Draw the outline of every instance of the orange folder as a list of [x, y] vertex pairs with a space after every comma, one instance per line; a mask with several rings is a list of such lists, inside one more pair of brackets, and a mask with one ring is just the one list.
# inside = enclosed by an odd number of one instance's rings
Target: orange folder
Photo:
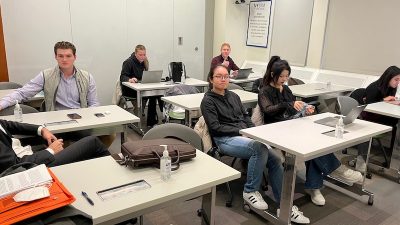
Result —
[[48, 170], [53, 179], [53, 183], [51, 185], [49, 189], [50, 195], [49, 197], [44, 198], [30, 202], [15, 202], [13, 199], [13, 195], [0, 199], [0, 224], [10, 224], [18, 222], [49, 211], [68, 205], [75, 201], [75, 197], [69, 192], [57, 178], [49, 168]]

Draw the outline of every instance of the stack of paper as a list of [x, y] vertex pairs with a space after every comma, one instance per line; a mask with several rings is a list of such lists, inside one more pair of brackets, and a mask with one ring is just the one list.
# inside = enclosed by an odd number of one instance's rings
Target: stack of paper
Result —
[[14, 193], [33, 187], [52, 183], [52, 178], [44, 164], [40, 165], [25, 171], [0, 178], [0, 199]]

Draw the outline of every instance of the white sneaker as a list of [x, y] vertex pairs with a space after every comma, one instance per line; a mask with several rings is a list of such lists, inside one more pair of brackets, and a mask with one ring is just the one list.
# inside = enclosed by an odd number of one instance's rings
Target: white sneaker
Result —
[[337, 178], [344, 180], [345, 182], [352, 183], [358, 183], [362, 182], [363, 178], [362, 174], [360, 172], [349, 169], [346, 166], [342, 165], [341, 166], [331, 173], [330, 175]]
[[260, 193], [257, 191], [248, 193], [243, 192], [243, 197], [244, 201], [245, 201], [253, 207], [260, 210], [264, 210], [268, 209], [268, 205], [264, 200]]
[[321, 192], [320, 193], [320, 189], [305, 189], [305, 192], [310, 195], [311, 199], [314, 204], [318, 206], [322, 206], [325, 205], [325, 199]]
[[[302, 214], [304, 213], [300, 211], [297, 206], [293, 205], [292, 207], [291, 218], [291, 222], [294, 222], [300, 224], [309, 224], [310, 222], [309, 218], [306, 217]], [[277, 209], [277, 217], [279, 217], [280, 211], [280, 209]]]

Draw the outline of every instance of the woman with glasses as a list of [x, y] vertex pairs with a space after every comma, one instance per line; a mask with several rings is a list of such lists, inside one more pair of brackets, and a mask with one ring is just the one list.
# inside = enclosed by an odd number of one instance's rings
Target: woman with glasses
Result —
[[[263, 78], [263, 83], [258, 96], [258, 103], [263, 114], [264, 122], [266, 124], [293, 119], [314, 113], [314, 108], [301, 101], [297, 101], [288, 86], [284, 84], [288, 81], [291, 72], [291, 68], [286, 60], [281, 60], [279, 56], [272, 56], [269, 65], [272, 65], [267, 70]], [[305, 190], [311, 197], [312, 202], [319, 206], [325, 205], [325, 199], [320, 191], [322, 187], [324, 176], [331, 175], [339, 178], [349, 183], [361, 182], [363, 178], [360, 172], [351, 170], [342, 165], [333, 153], [331, 153], [305, 162], [306, 166], [306, 175]]]
[[[223, 65], [218, 65], [211, 70], [208, 76], [209, 87], [209, 91], [205, 94], [201, 104], [201, 111], [206, 123], [211, 136], [218, 147], [223, 154], [243, 159], [248, 159], [247, 172], [247, 180], [244, 187], [243, 196], [245, 202], [257, 209], [265, 210], [269, 207], [261, 195], [258, 191], [260, 187], [265, 166], [268, 168], [270, 184], [276, 201], [280, 204], [283, 170], [280, 159], [273, 151], [270, 151], [270, 147], [259, 142], [240, 135], [239, 130], [255, 126], [244, 108], [238, 95], [226, 89], [229, 83], [229, 75], [228, 68]], [[293, 205], [291, 219], [295, 223], [307, 224], [311, 221]]]

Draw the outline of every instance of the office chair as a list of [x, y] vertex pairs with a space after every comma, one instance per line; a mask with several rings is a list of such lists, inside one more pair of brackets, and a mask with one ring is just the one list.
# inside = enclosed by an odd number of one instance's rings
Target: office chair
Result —
[[229, 83], [227, 89], [228, 90], [236, 90], [234, 89], [244, 90], [244, 88], [238, 85], [233, 83]]
[[[32, 107], [27, 105], [21, 104], [19, 104], [22, 110], [23, 114], [35, 113], [39, 112], [39, 111]], [[14, 111], [15, 105], [14, 105], [7, 108], [1, 110], [0, 112], [0, 116], [4, 116], [13, 115], [14, 113]]]
[[149, 130], [143, 137], [142, 139], [144, 140], [148, 140], [161, 138], [174, 137], [178, 138], [190, 144], [197, 149], [201, 151], [204, 151], [202, 141], [199, 135], [192, 129], [184, 125], [172, 123], [167, 123], [169, 124], [164, 124], [158, 125]]
[[11, 82], [0, 82], [0, 90], [14, 89], [21, 88], [22, 86], [22, 85], [17, 83]]

